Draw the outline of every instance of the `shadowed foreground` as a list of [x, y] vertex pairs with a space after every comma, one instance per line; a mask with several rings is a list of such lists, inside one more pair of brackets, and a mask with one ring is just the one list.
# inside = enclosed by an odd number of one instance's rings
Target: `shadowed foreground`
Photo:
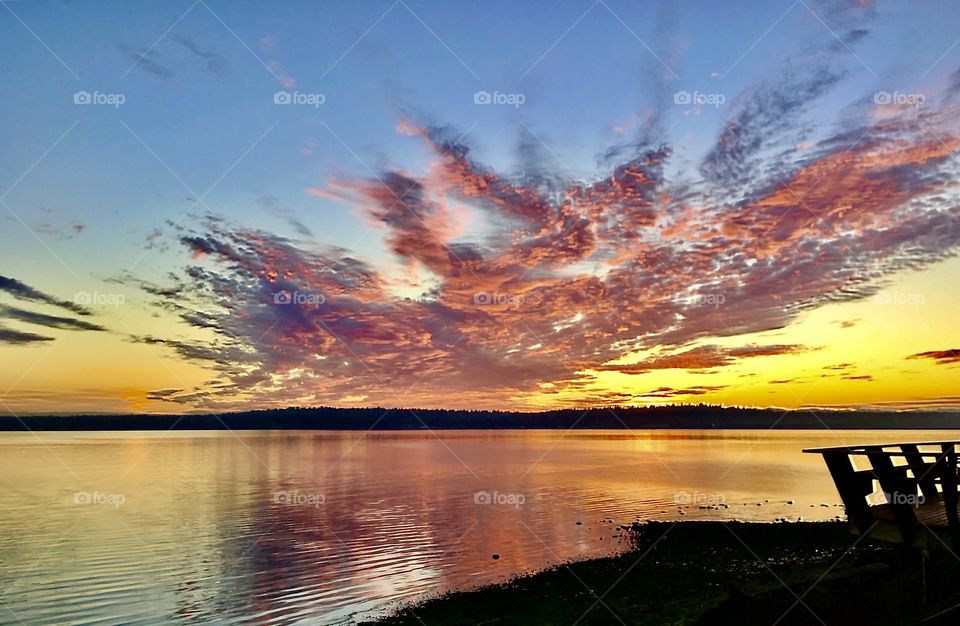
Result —
[[946, 550], [930, 556], [923, 571], [919, 555], [904, 555], [889, 545], [857, 541], [842, 523], [792, 523], [770, 524], [703, 522], [669, 523], [659, 522], [632, 527], [634, 549], [622, 555], [570, 564], [516, 579], [503, 585], [447, 595], [404, 608], [378, 623], [395, 625], [476, 624], [781, 624], [960, 624], [960, 562]]

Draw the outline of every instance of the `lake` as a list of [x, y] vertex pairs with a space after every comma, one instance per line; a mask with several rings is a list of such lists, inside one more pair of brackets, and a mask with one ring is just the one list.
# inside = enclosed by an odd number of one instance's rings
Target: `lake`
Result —
[[955, 438], [955, 431], [652, 431], [234, 432], [0, 433], [0, 622], [37, 624], [238, 622], [284, 624], [350, 624], [354, 616], [372, 616], [397, 603], [443, 591], [496, 582], [563, 561], [609, 554], [624, 548], [616, 526], [647, 519], [827, 520], [844, 513], [821, 457], [801, 454], [802, 447]]

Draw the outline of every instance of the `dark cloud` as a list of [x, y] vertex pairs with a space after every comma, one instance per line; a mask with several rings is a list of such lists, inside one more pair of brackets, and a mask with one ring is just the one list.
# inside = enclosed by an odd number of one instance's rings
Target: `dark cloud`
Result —
[[744, 189], [760, 190], [769, 185], [778, 184], [777, 173], [769, 170], [769, 151], [776, 146], [793, 146], [803, 139], [803, 129], [796, 124], [799, 117], [814, 102], [838, 84], [844, 75], [843, 71], [830, 66], [819, 66], [812, 68], [789, 67], [774, 81], [758, 86], [736, 98], [733, 103], [734, 111], [713, 148], [709, 151], [700, 168], [700, 172], [707, 181], [736, 196]]
[[960, 92], [960, 68], [958, 68], [949, 75], [949, 82], [945, 97], [949, 101], [954, 100]]
[[148, 391], [146, 396], [148, 400], [171, 401], [175, 401], [176, 395], [184, 391], [182, 388], [170, 388], [166, 389]]
[[59, 307], [84, 316], [91, 314], [90, 310], [78, 304], [49, 295], [27, 285], [16, 279], [0, 276], [0, 290], [20, 299]]
[[211, 73], [219, 74], [225, 70], [226, 66], [225, 60], [217, 54], [210, 51], [204, 50], [192, 39], [186, 36], [175, 33], [171, 35], [171, 40], [184, 48], [201, 61], [205, 70]]
[[173, 33], [148, 48], [132, 46], [119, 42], [114, 45], [134, 67], [156, 78], [163, 79], [173, 79], [184, 65], [200, 63], [200, 69], [210, 74], [223, 74], [228, 64], [223, 57], [209, 50], [205, 50], [193, 39], [180, 33]]
[[33, 333], [17, 331], [0, 326], [0, 343], [5, 343], [15, 345], [22, 345], [40, 342], [52, 341], [54, 338], [38, 335]]
[[704, 395], [721, 390], [727, 387], [726, 385], [721, 385], [717, 386], [695, 386], [683, 388], [661, 387], [646, 393], [636, 395], [636, 397], [644, 400], [655, 399], [668, 399], [683, 396], [697, 396]]
[[947, 364], [951, 364], [960, 362], [960, 349], [948, 349], [946, 350], [941, 350], [922, 352], [911, 355], [906, 358], [911, 359], [925, 359], [932, 360], [941, 365]]
[[633, 364], [623, 365], [604, 365], [594, 368], [603, 371], [613, 371], [629, 374], [640, 374], [655, 370], [670, 369], [698, 370], [729, 366], [741, 359], [757, 357], [800, 353], [808, 350], [803, 346], [791, 344], [789, 345], [766, 345], [762, 346], [750, 345], [737, 348], [725, 348], [710, 345], [656, 357]]
[[159, 52], [154, 48], [150, 49], [142, 48], [138, 51], [137, 49], [122, 43], [116, 43], [115, 45], [124, 55], [129, 62], [138, 69], [156, 78], [165, 79], [173, 78], [175, 74], [173, 70], [162, 63], [159, 59]]
[[836, 320], [830, 323], [838, 324], [840, 328], [844, 329], [854, 327], [859, 320]]
[[0, 304], [0, 317], [50, 328], [70, 330], [106, 331], [105, 327], [79, 319], [56, 316], [39, 313]]
[[262, 208], [286, 221], [294, 230], [298, 234], [304, 237], [313, 238], [313, 232], [298, 218], [294, 214], [291, 210], [280, 205], [279, 199], [275, 196], [271, 194], [263, 194], [256, 197], [256, 201]]
[[44, 220], [33, 224], [31, 228], [35, 233], [47, 235], [61, 241], [73, 239], [82, 234], [87, 228], [86, 224], [74, 218], [71, 218], [63, 212], [49, 207], [42, 207], [38, 210]]

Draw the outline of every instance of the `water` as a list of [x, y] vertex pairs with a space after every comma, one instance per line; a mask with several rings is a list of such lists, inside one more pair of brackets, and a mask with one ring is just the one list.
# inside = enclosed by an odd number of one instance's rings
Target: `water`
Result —
[[920, 432], [601, 431], [329, 432], [247, 432], [0, 433], [0, 623], [73, 624], [144, 623], [350, 623], [358, 615], [376, 615], [399, 602], [447, 590], [495, 582], [562, 561], [609, 554], [621, 548], [615, 526], [641, 519], [829, 520], [843, 511], [820, 456], [800, 454], [803, 447], [892, 441], [952, 439], [956, 433]]

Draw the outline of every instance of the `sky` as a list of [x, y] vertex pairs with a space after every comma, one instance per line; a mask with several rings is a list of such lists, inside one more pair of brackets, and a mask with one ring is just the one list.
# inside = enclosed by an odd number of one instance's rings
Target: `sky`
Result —
[[704, 402], [782, 408], [956, 408], [960, 403], [959, 307], [960, 6], [953, 2], [838, 0], [751, 2], [348, 2], [99, 2], [0, 0], [0, 54], [5, 85], [0, 113], [0, 407], [8, 414], [67, 412], [189, 412], [318, 405], [520, 409]]

